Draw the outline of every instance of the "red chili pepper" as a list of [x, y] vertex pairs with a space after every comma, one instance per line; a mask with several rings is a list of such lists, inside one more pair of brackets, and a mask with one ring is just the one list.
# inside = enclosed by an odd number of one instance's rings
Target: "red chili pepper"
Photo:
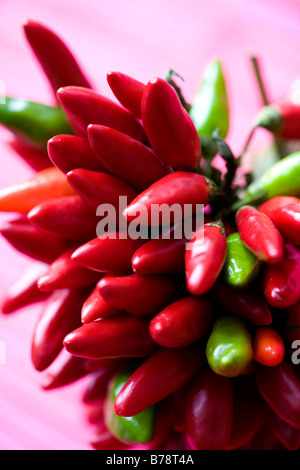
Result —
[[300, 106], [293, 103], [286, 102], [284, 103], [278, 103], [266, 106], [262, 109], [257, 119], [256, 127], [262, 127], [274, 133], [280, 137], [284, 139], [300, 139]]
[[167, 401], [167, 406], [170, 412], [170, 419], [172, 423], [172, 426], [175, 431], [180, 433], [184, 433], [185, 429], [185, 420], [186, 398], [188, 395], [192, 382], [189, 382], [182, 387], [176, 390], [170, 395], [168, 396]]
[[73, 55], [64, 42], [52, 31], [40, 23], [29, 19], [23, 26], [26, 38], [30, 45], [43, 70], [47, 77], [55, 95], [58, 88], [69, 85], [80, 86], [89, 88], [91, 85], [75, 59]]
[[265, 298], [270, 305], [276, 308], [285, 308], [297, 303], [300, 299], [300, 250], [295, 246], [287, 243], [284, 248], [284, 254], [282, 260], [278, 263], [274, 265], [266, 265], [265, 269], [263, 282], [264, 286]]
[[114, 404], [114, 410], [117, 415], [124, 416], [133, 416], [141, 412], [154, 404], [159, 402], [184, 385], [189, 381], [204, 364], [204, 357], [203, 352], [199, 344], [195, 344], [182, 348], [160, 348], [142, 363], [135, 371], [124, 385], [118, 394]]
[[56, 259], [50, 265], [44, 275], [39, 279], [38, 284], [39, 289], [47, 292], [55, 290], [68, 288], [73, 289], [87, 287], [91, 286], [97, 282], [101, 276], [96, 272], [85, 268], [76, 261], [72, 259], [72, 254], [79, 245], [74, 245], [65, 251]]
[[217, 223], [206, 224], [199, 228], [188, 244], [186, 249], [185, 258], [185, 263], [186, 283], [188, 291], [193, 295], [201, 295], [208, 291], [215, 283], [221, 271], [226, 260], [227, 248], [226, 234], [223, 227]]
[[102, 164], [91, 149], [86, 139], [79, 136], [66, 134], [60, 134], [62, 135], [57, 135], [48, 140], [47, 147], [49, 157], [52, 163], [65, 174], [72, 170], [79, 168], [97, 171], [106, 172], [106, 168]]
[[127, 183], [116, 177], [105, 173], [78, 168], [71, 171], [67, 174], [67, 179], [70, 184], [82, 199], [83, 201], [91, 210], [96, 211], [100, 204], [110, 204], [117, 208], [119, 207], [119, 197], [122, 196], [127, 197], [127, 201], [130, 202], [137, 196], [137, 191]]
[[105, 234], [93, 239], [82, 245], [73, 253], [72, 258], [77, 261], [82, 265], [90, 269], [117, 275], [123, 275], [132, 273], [131, 263], [131, 259], [134, 253], [145, 241], [141, 239], [131, 239], [126, 232], [112, 232], [109, 234]]
[[262, 296], [255, 290], [253, 288], [233, 289], [226, 285], [218, 281], [217, 281], [213, 287], [210, 294], [211, 300], [224, 309], [238, 316], [243, 318], [256, 325], [262, 326], [271, 324], [272, 320], [272, 315], [269, 307], [263, 296]]
[[20, 156], [29, 166], [29, 167], [38, 172], [45, 169], [50, 167], [52, 162], [50, 160], [46, 150], [40, 148], [34, 145], [31, 145], [23, 140], [13, 136], [11, 140], [8, 143], [9, 147], [15, 151], [19, 157]]
[[255, 331], [253, 343], [253, 359], [257, 362], [263, 365], [268, 366], [274, 366], [278, 365], [283, 361], [285, 353], [285, 349], [283, 340], [281, 336], [277, 331], [272, 328], [268, 327], [264, 327], [258, 328]]
[[230, 379], [218, 375], [207, 369], [199, 373], [194, 380], [187, 398], [185, 425], [188, 441], [193, 450], [225, 450], [229, 442], [232, 427], [233, 415], [233, 394], [232, 385]]
[[48, 299], [40, 316], [36, 324], [32, 338], [31, 353], [31, 359], [36, 370], [41, 371], [46, 369], [57, 358], [63, 347], [63, 340], [67, 333], [80, 325], [80, 319], [81, 307], [86, 295], [85, 290], [73, 290], [65, 289], [53, 293]]
[[88, 126], [88, 139], [91, 147], [105, 168], [111, 173], [127, 182], [135, 188], [140, 191], [144, 190], [168, 173], [168, 169], [158, 158], [151, 148], [125, 134], [111, 128], [99, 125], [92, 124]]
[[119, 72], [109, 72], [107, 75], [107, 81], [113, 93], [120, 103], [128, 110], [138, 118], [141, 118], [141, 105], [142, 97], [145, 87], [145, 85], [139, 81], [123, 73]]
[[275, 225], [281, 234], [285, 242], [298, 245], [300, 244], [300, 199], [295, 197], [287, 196], [277, 196], [265, 202], [259, 207], [259, 211], [265, 214]]
[[167, 81], [160, 78], [152, 78], [145, 87], [143, 94], [141, 108], [142, 121], [151, 145], [154, 151], [164, 162], [175, 170], [179, 170], [194, 169], [201, 158], [201, 148], [200, 139], [194, 124], [192, 120], [180, 102], [175, 90]]
[[280, 365], [273, 367], [262, 366], [256, 373], [256, 382], [259, 391], [268, 404], [272, 409], [282, 420], [290, 425], [299, 429], [300, 427], [300, 403], [299, 399], [300, 389], [300, 382], [295, 370], [294, 366], [286, 361], [283, 361]]
[[69, 385], [79, 380], [88, 374], [85, 367], [85, 359], [76, 357], [71, 355], [64, 349], [62, 349], [58, 356], [54, 361], [47, 369], [41, 380], [41, 387], [45, 390], [51, 390], [55, 389]]
[[37, 286], [37, 281], [46, 270], [48, 264], [36, 262], [37, 263], [31, 263], [22, 274], [9, 288], [5, 293], [2, 300], [1, 310], [3, 314], [8, 314], [26, 306], [45, 300], [49, 294], [39, 290]]
[[146, 276], [137, 274], [132, 274], [119, 277], [105, 276], [99, 281], [98, 285], [101, 295], [106, 302], [116, 308], [122, 309], [134, 315], [143, 316], [150, 316], [156, 314], [173, 301], [177, 293], [177, 289], [175, 281], [164, 275], [150, 275]]
[[204, 298], [185, 297], [167, 306], [150, 321], [149, 328], [150, 333], [155, 342], [163, 346], [171, 348], [177, 348], [186, 346], [202, 338], [212, 324], [213, 318], [213, 310], [208, 300]]
[[113, 376], [116, 372], [120, 368], [123, 361], [119, 359], [111, 359], [102, 359], [102, 368], [99, 363], [99, 369], [95, 372], [91, 376], [88, 384], [83, 394], [82, 399], [83, 403], [88, 404], [92, 403], [106, 397], [107, 392], [107, 388], [110, 381]]
[[2, 236], [17, 250], [23, 254], [33, 259], [47, 263], [50, 263], [63, 253], [70, 245], [70, 241], [59, 237], [47, 234], [30, 223], [27, 218], [20, 218], [5, 222], [0, 231]]
[[125, 313], [121, 315], [105, 318], [99, 321], [95, 321], [81, 326], [67, 335], [64, 340], [64, 347], [73, 355], [90, 359], [104, 358], [133, 357], [143, 357], [152, 353], [156, 350], [157, 346], [152, 339], [148, 331], [148, 320]]
[[204, 176], [192, 172], [176, 171], [165, 176], [151, 185], [151, 186], [138, 195], [128, 206], [123, 213], [126, 219], [130, 222], [137, 218], [138, 214], [142, 213], [142, 220], [138, 220], [144, 225], [158, 225], [162, 223], [161, 214], [156, 212], [160, 205], [164, 205], [169, 208], [173, 207], [174, 211], [169, 214], [171, 223], [179, 222], [184, 216], [185, 205], [189, 205], [190, 212], [189, 216], [193, 215], [197, 211], [202, 208], [196, 206], [207, 204], [213, 191], [210, 184]]
[[81, 319], [82, 323], [89, 323], [96, 320], [120, 314], [122, 310], [114, 308], [105, 301], [100, 294], [98, 286], [93, 289], [92, 293], [88, 296], [83, 305], [81, 313]]
[[87, 128], [89, 124], [98, 124], [113, 128], [130, 136], [137, 140], [147, 142], [147, 138], [141, 124], [136, 120], [132, 114], [113, 101], [97, 92], [83, 87], [72, 86], [68, 86], [59, 89], [57, 93], [58, 99], [74, 127], [75, 130], [83, 137], [87, 137]]
[[272, 424], [274, 431], [275, 436], [279, 442], [283, 445], [285, 449], [290, 450], [299, 450], [300, 444], [300, 429], [297, 429], [291, 426], [282, 420], [273, 412], [272, 419]]
[[275, 431], [273, 428], [273, 424], [271, 421], [269, 416], [267, 415], [263, 424], [251, 441], [244, 446], [243, 446], [241, 450], [258, 450], [256, 451], [263, 450], [282, 450], [282, 447], [280, 443], [277, 439], [275, 435]]
[[267, 263], [274, 264], [279, 262], [283, 256], [283, 240], [278, 230], [271, 220], [267, 216], [251, 206], [244, 206], [236, 213], [236, 220], [238, 232], [242, 241], [251, 252], [255, 254], [258, 259]]
[[71, 240], [79, 240], [86, 241], [96, 236], [96, 227], [99, 219], [86, 206], [82, 200], [78, 195], [64, 197], [53, 198], [34, 207], [28, 214], [29, 221], [39, 228], [47, 233]]

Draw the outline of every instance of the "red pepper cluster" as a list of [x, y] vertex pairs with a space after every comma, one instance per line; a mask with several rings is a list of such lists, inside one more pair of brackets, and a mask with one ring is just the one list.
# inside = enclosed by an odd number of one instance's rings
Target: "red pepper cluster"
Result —
[[[107, 76], [108, 83], [118, 102], [109, 99], [93, 89], [64, 44], [49, 30], [31, 21], [25, 25], [25, 32], [52, 85], [58, 102], [66, 113], [74, 133], [52, 136], [38, 172], [30, 181], [16, 187], [0, 199], [0, 206], [21, 213], [2, 228], [1, 233], [14, 248], [36, 261], [7, 294], [1, 306], [6, 314], [43, 299], [44, 305], [33, 334], [31, 350], [34, 367], [44, 374], [42, 385], [45, 390], [61, 387], [85, 377], [89, 382], [82, 400], [90, 410], [89, 418], [96, 430], [91, 443], [95, 449], [119, 449], [130, 448], [110, 434], [103, 420], [103, 404], [112, 376], [129, 362], [136, 365], [135, 371], [118, 394], [114, 408], [116, 415], [134, 416], [154, 404], [160, 404], [153, 440], [148, 444], [134, 447], [142, 449], [300, 449], [300, 385], [299, 372], [292, 362], [289, 347], [296, 338], [299, 323], [300, 277], [300, 200], [296, 197], [274, 197], [256, 208], [249, 206], [242, 207], [233, 219], [224, 220], [204, 214], [204, 224], [189, 238], [175, 236], [176, 223], [181, 222], [174, 213], [169, 238], [161, 231], [155, 238], [129, 238], [118, 226], [112, 236], [96, 235], [96, 225], [106, 214], [96, 214], [98, 206], [109, 204], [115, 208], [118, 220], [123, 217], [127, 229], [142, 208], [150, 209], [157, 204], [191, 206], [191, 217], [196, 215], [198, 204], [208, 207], [220, 196], [214, 184], [201, 173], [201, 141], [195, 126], [172, 85], [162, 78], [153, 78], [145, 85], [122, 73], [111, 72]], [[206, 364], [205, 347], [213, 322], [220, 312], [228, 312], [246, 320], [253, 337], [253, 361], [241, 376], [232, 379], [217, 374]], [[245, 246], [265, 265], [261, 275], [250, 287], [234, 289], [222, 281], [221, 273], [227, 256], [227, 235], [237, 231]], [[26, 145], [16, 139], [15, 146], [26, 159]], [[127, 196], [127, 207], [120, 208], [120, 196]], [[283, 325], [284, 336], [276, 331], [276, 321]], [[146, 219], [148, 229], [152, 222]]]

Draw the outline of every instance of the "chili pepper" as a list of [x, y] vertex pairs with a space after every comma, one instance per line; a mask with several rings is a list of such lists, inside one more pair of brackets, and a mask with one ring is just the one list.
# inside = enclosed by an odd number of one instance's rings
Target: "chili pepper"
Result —
[[86, 77], [70, 50], [58, 35], [37, 21], [27, 20], [23, 26], [25, 36], [33, 52], [45, 74], [55, 95], [58, 88], [69, 85], [81, 86], [89, 88], [91, 86], [89, 81]]
[[263, 213], [270, 218], [281, 234], [285, 242], [298, 245], [300, 244], [300, 199], [292, 196], [279, 196], [271, 199], [259, 206], [259, 211]]
[[232, 427], [233, 415], [233, 392], [231, 382], [228, 378], [219, 376], [208, 369], [204, 369], [194, 378], [188, 395], [186, 401], [185, 428], [188, 441], [193, 450], [225, 450], [229, 442]]
[[189, 382], [182, 387], [176, 390], [168, 396], [167, 401], [168, 406], [170, 414], [170, 418], [172, 425], [173, 429], [177, 432], [184, 433], [185, 429], [185, 418], [186, 402], [186, 398], [188, 394], [191, 387], [191, 382]]
[[264, 128], [284, 139], [300, 139], [300, 106], [289, 102], [284, 103], [280, 103], [264, 106], [260, 111], [254, 122], [254, 129], [259, 127]]
[[244, 446], [243, 446], [241, 450], [247, 450], [245, 451], [254, 450], [258, 451], [261, 450], [282, 450], [282, 446], [278, 441], [275, 435], [275, 431], [273, 425], [268, 415], [263, 424], [254, 437]]
[[79, 380], [87, 375], [87, 372], [85, 368], [85, 359], [76, 357], [71, 355], [64, 349], [62, 349], [58, 356], [54, 361], [47, 369], [41, 380], [41, 387], [45, 390], [51, 390], [67, 386]]
[[40, 171], [50, 167], [51, 166], [51, 162], [47, 153], [47, 150], [39, 147], [33, 144], [28, 143], [21, 139], [15, 136], [11, 136], [13, 137], [8, 142], [9, 147], [20, 157], [21, 157], [26, 164], [35, 171]]
[[219, 281], [217, 281], [214, 285], [210, 293], [210, 298], [220, 307], [231, 313], [243, 318], [253, 324], [262, 326], [271, 324], [272, 320], [272, 315], [269, 307], [263, 296], [258, 291], [248, 287], [236, 290]]
[[54, 197], [66, 196], [76, 194], [67, 181], [65, 175], [52, 166], [35, 174], [28, 179], [22, 182], [14, 184], [0, 190], [0, 210], [8, 212], [28, 213], [34, 206]]
[[299, 400], [300, 386], [300, 382], [296, 374], [294, 366], [286, 361], [283, 361], [282, 363], [274, 367], [261, 366], [256, 375], [256, 382], [259, 391], [268, 404], [277, 415], [285, 422], [293, 427], [300, 428], [300, 404]]
[[300, 300], [300, 251], [298, 247], [287, 243], [284, 247], [284, 254], [282, 260], [275, 265], [266, 265], [265, 268], [263, 279], [264, 292], [267, 302], [272, 306], [279, 309], [289, 307]]
[[45, 370], [57, 358], [63, 347], [63, 340], [67, 333], [80, 325], [80, 317], [81, 307], [86, 294], [83, 289], [79, 290], [73, 290], [65, 289], [54, 293], [47, 300], [43, 310], [38, 319], [33, 334], [31, 348], [31, 359], [36, 370], [41, 371]]
[[114, 408], [115, 413], [120, 416], [133, 416], [141, 412], [151, 406], [159, 402], [184, 385], [189, 381], [204, 364], [204, 358], [203, 351], [197, 342], [195, 344], [181, 348], [160, 348], [146, 359], [134, 372], [124, 385], [118, 394], [115, 401]]
[[272, 328], [268, 327], [263, 327], [261, 328], [257, 328], [254, 335], [253, 344], [253, 359], [257, 362], [263, 365], [268, 366], [275, 366], [281, 363], [284, 359], [285, 351], [284, 343], [280, 335], [277, 331]]
[[78, 246], [77, 244], [70, 247], [51, 263], [44, 275], [38, 280], [38, 286], [41, 291], [49, 292], [58, 289], [64, 289], [66, 288], [75, 289], [83, 287], [89, 287], [96, 283], [99, 279], [101, 277], [99, 273], [88, 269], [79, 264], [77, 261], [72, 259], [72, 254]]
[[105, 168], [114, 175], [122, 179], [140, 191], [144, 190], [168, 173], [168, 169], [160, 160], [151, 148], [127, 135], [108, 127], [92, 124], [88, 126], [88, 139], [91, 147]]
[[111, 358], [113, 359], [101, 359], [102, 365], [99, 364], [99, 368], [93, 373], [87, 386], [83, 394], [82, 399], [83, 403], [88, 404], [98, 401], [105, 398], [108, 392], [108, 388], [109, 384], [115, 375], [119, 373], [123, 361], [119, 359]]
[[245, 245], [241, 239], [239, 233], [235, 232], [227, 237], [227, 255], [222, 272], [222, 277], [227, 284], [236, 288], [241, 288], [247, 286], [254, 280], [258, 273], [260, 268], [261, 262]]
[[134, 444], [139, 443], [144, 444], [151, 441], [154, 435], [154, 430], [156, 410], [155, 406], [152, 406], [133, 416], [124, 417], [116, 415], [114, 411], [114, 402], [120, 390], [131, 376], [134, 371], [132, 367], [129, 367], [118, 372], [110, 383], [106, 398], [104, 408], [104, 419], [107, 427], [114, 437], [127, 444]]
[[103, 422], [98, 428], [92, 437], [90, 441], [90, 445], [96, 450], [106, 450], [104, 451], [111, 450], [126, 450], [130, 447], [128, 445], [121, 442], [112, 435], [107, 429]]
[[193, 295], [202, 295], [212, 287], [222, 270], [226, 260], [227, 250], [227, 243], [225, 231], [222, 224], [213, 222], [204, 225], [197, 230], [195, 234], [189, 242], [186, 249], [185, 258], [185, 263], [186, 283], [188, 291]]
[[91, 294], [87, 298], [83, 305], [81, 313], [81, 319], [82, 323], [89, 323], [98, 319], [116, 315], [122, 313], [122, 310], [114, 308], [106, 302], [100, 294], [97, 284]]
[[285, 449], [290, 450], [298, 450], [300, 446], [300, 429], [297, 429], [291, 426], [282, 420], [273, 412], [272, 419], [272, 425], [274, 429], [274, 433], [278, 441], [283, 445]]
[[61, 171], [66, 174], [70, 171], [79, 168], [97, 171], [106, 172], [105, 168], [91, 149], [86, 139], [76, 135], [60, 134], [62, 135], [56, 135], [50, 139], [47, 144], [48, 155], [52, 163]]
[[201, 158], [201, 145], [199, 136], [192, 120], [182, 105], [175, 90], [167, 81], [160, 78], [152, 78], [145, 87], [142, 98], [141, 109], [142, 121], [151, 146], [160, 159], [166, 164], [175, 170], [181, 170], [194, 169]]
[[38, 262], [29, 265], [24, 272], [10, 287], [3, 296], [1, 308], [3, 314], [8, 314], [14, 312], [19, 309], [29, 305], [46, 299], [49, 294], [39, 290], [37, 286], [37, 281], [47, 268], [47, 264]]
[[236, 220], [238, 232], [241, 239], [245, 245], [258, 259], [267, 263], [274, 264], [280, 261], [283, 256], [283, 239], [273, 222], [264, 214], [253, 207], [249, 206], [244, 206], [236, 213]]
[[67, 249], [70, 245], [70, 241], [59, 237], [50, 235], [34, 226], [25, 217], [21, 217], [16, 219], [5, 222], [1, 228], [0, 233], [16, 250], [33, 259], [47, 263], [51, 263]]
[[140, 446], [141, 450], [159, 450], [164, 448], [170, 438], [170, 435], [172, 435], [172, 429], [170, 421], [170, 415], [168, 410], [165, 405], [165, 402], [163, 402], [156, 406], [155, 421], [155, 425], [153, 439], [148, 443]]
[[78, 168], [67, 173], [67, 179], [70, 184], [82, 199], [87, 206], [95, 212], [100, 204], [111, 204], [117, 209], [119, 205], [119, 197], [121, 196], [126, 197], [128, 202], [132, 201], [137, 195], [137, 191], [127, 183], [116, 177], [105, 173]]
[[213, 310], [208, 300], [204, 298], [185, 297], [167, 306], [150, 321], [149, 328], [150, 333], [155, 342], [163, 346], [171, 348], [177, 348], [185, 346], [198, 340], [204, 336], [212, 324], [213, 318]]
[[[93, 90], [82, 87], [74, 86], [67, 86], [58, 89], [57, 94], [59, 101], [66, 113], [70, 121], [75, 127], [78, 133], [83, 137], [87, 137], [87, 128], [89, 124], [98, 124], [113, 128], [130, 136], [137, 140], [148, 142], [143, 128], [139, 121], [135, 119], [133, 115], [116, 103], [103, 95]], [[58, 132], [51, 134], [54, 135], [60, 133]]]
[[96, 234], [96, 228], [98, 220], [96, 216], [88, 209], [79, 196], [75, 195], [49, 199], [39, 204], [32, 209], [28, 214], [28, 218], [30, 222], [45, 232], [71, 240], [80, 240], [85, 241], [93, 238]]
[[5, 100], [1, 103], [0, 112], [0, 123], [8, 129], [15, 135], [22, 139], [26, 142], [33, 143], [45, 149], [48, 140], [54, 135], [62, 133], [70, 134], [72, 131], [64, 112], [59, 106], [50, 106], [42, 103], [26, 100], [21, 98], [5, 96]]
[[252, 359], [253, 355], [251, 335], [245, 321], [236, 316], [232, 315], [222, 315], [218, 316], [214, 323], [210, 336], [207, 342], [206, 353], [208, 364], [215, 373], [227, 377], [236, 377], [246, 370]]
[[218, 59], [210, 63], [205, 70], [200, 88], [194, 99], [189, 113], [201, 138], [204, 136], [206, 139], [210, 137], [215, 130], [219, 128], [219, 133], [220, 137], [225, 138], [228, 132], [229, 126], [229, 109], [226, 85], [222, 64]]
[[134, 315], [143, 316], [155, 315], [174, 300], [177, 291], [175, 281], [165, 275], [149, 275], [145, 276], [134, 273], [124, 276], [105, 276], [99, 281], [98, 286], [100, 290], [100, 294], [107, 303], [116, 308], [122, 309]]
[[119, 72], [109, 72], [107, 75], [107, 80], [108, 84], [114, 95], [122, 105], [134, 115], [138, 118], [141, 118], [141, 105], [142, 97], [145, 87], [145, 85], [139, 81], [123, 73]]
[[105, 358], [117, 358], [144, 357], [154, 352], [157, 348], [148, 331], [148, 320], [125, 313], [120, 315], [106, 318], [99, 321], [95, 321], [81, 326], [67, 335], [64, 340], [64, 347], [73, 355], [90, 359]]
[[89, 241], [81, 246], [73, 253], [72, 258], [77, 261], [82, 265], [93, 270], [119, 275], [123, 275], [132, 273], [131, 264], [131, 259], [135, 251], [141, 246], [144, 241], [140, 239], [131, 239], [126, 232], [110, 232], [112, 233], [102, 235]]
[[123, 213], [124, 217], [130, 222], [136, 218], [139, 211], [142, 216], [142, 225], [158, 225], [162, 223], [163, 214], [158, 213], [160, 206], [165, 206], [169, 208], [174, 209], [172, 214], [167, 214], [170, 219], [171, 223], [179, 222], [184, 216], [185, 205], [189, 205], [191, 211], [190, 216], [201, 209], [200, 205], [206, 205], [213, 196], [216, 190], [214, 186], [203, 176], [192, 172], [176, 171], [163, 177], [138, 195], [127, 207]]

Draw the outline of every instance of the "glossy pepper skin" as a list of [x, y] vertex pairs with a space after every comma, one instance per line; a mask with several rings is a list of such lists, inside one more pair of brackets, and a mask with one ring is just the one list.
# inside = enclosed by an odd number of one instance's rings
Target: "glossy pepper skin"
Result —
[[289, 243], [299, 245], [300, 243], [300, 199], [292, 196], [277, 196], [265, 202], [259, 206], [259, 211], [265, 214], [272, 221], [279, 231], [282, 236], [285, 243]]
[[185, 254], [185, 267], [186, 283], [188, 291], [193, 295], [201, 295], [208, 291], [213, 285], [218, 277], [223, 267], [226, 260], [227, 250], [227, 244], [226, 235], [224, 229], [221, 225], [214, 223], [209, 224], [205, 224], [197, 230], [194, 236], [188, 243]]
[[207, 368], [197, 374], [192, 383], [187, 398], [185, 417], [185, 428], [188, 441], [193, 450], [225, 450], [229, 442], [232, 427], [233, 415], [233, 392], [231, 383], [228, 378], [219, 376]]
[[115, 413], [120, 416], [133, 416], [162, 400], [189, 381], [204, 364], [204, 356], [201, 348], [197, 343], [183, 348], [160, 348], [142, 363], [131, 376], [124, 385], [118, 394], [115, 401], [114, 408]]
[[260, 260], [267, 263], [275, 264], [281, 260], [283, 256], [283, 239], [278, 230], [271, 220], [264, 214], [251, 206], [245, 206], [236, 213], [236, 220], [238, 232], [241, 239], [247, 248]]
[[251, 335], [244, 321], [236, 316], [230, 315], [219, 315], [215, 321], [209, 338], [206, 347], [206, 354], [209, 366], [217, 374], [227, 377], [236, 377], [245, 371], [251, 362], [253, 355]]
[[253, 359], [259, 363], [266, 366], [274, 366], [278, 365], [283, 361], [285, 354], [285, 348], [283, 340], [280, 334], [274, 329], [269, 327], [270, 328], [260, 328], [256, 329], [254, 336], [253, 343]]
[[141, 82], [125, 74], [120, 72], [112, 71], [107, 74], [107, 81], [111, 89], [115, 96], [121, 104], [135, 116], [138, 118], [141, 118], [141, 103], [145, 85]]
[[201, 145], [199, 136], [191, 118], [181, 104], [176, 92], [172, 86], [167, 81], [160, 78], [154, 78], [146, 84], [143, 94], [141, 108], [142, 121], [149, 141], [154, 151], [163, 162], [175, 170], [179, 170], [194, 169], [201, 158]]

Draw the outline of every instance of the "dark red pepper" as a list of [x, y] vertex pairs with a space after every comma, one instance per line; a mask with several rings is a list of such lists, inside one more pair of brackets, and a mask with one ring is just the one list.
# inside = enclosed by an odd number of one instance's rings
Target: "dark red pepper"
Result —
[[66, 386], [72, 384], [77, 381], [84, 377], [88, 374], [85, 367], [85, 359], [76, 357], [71, 355], [64, 349], [62, 349], [58, 356], [54, 361], [47, 369], [42, 377], [41, 382], [41, 387], [45, 390], [51, 390]]
[[29, 166], [31, 168], [35, 171], [40, 171], [45, 169], [52, 165], [46, 150], [36, 146], [32, 145], [17, 137], [13, 136], [11, 140], [8, 143], [9, 147], [14, 150], [18, 156], [22, 158]]
[[145, 85], [139, 81], [123, 73], [119, 72], [109, 72], [107, 75], [107, 81], [113, 93], [120, 103], [128, 110], [138, 118], [141, 118], [141, 105], [142, 97], [145, 87]]
[[122, 313], [122, 309], [117, 309], [108, 304], [102, 297], [100, 294], [98, 286], [96, 285], [91, 294], [87, 298], [84, 303], [82, 307], [81, 315], [81, 319], [82, 323], [89, 323], [98, 319], [116, 315]]
[[279, 442], [283, 445], [285, 449], [290, 450], [299, 450], [300, 444], [300, 429], [295, 428], [291, 426], [282, 420], [274, 413], [271, 421], [274, 431], [275, 436]]

